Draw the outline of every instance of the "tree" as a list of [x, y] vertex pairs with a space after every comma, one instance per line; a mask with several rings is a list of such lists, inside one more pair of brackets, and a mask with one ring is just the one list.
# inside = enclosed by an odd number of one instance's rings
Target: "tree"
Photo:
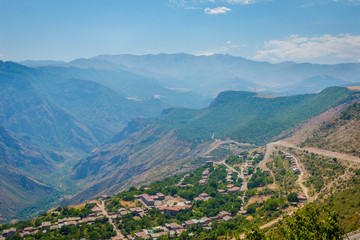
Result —
[[298, 201], [298, 197], [297, 193], [293, 192], [291, 193], [287, 196], [287, 200], [290, 202], [298, 202], [299, 200]]
[[323, 206], [312, 204], [307, 204], [302, 208], [298, 209], [293, 216], [285, 216], [283, 224], [279, 224], [279, 228], [283, 236], [282, 239], [306, 239], [310, 240], [323, 239], [342, 239], [343, 232], [340, 227], [338, 216], [335, 212]]
[[246, 210], [247, 214], [252, 214], [256, 212], [256, 204], [251, 204], [247, 206]]

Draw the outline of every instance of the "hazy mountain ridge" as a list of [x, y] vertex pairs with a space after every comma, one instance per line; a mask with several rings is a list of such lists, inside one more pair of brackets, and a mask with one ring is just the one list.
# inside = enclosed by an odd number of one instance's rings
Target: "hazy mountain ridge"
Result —
[[[163, 87], [186, 89], [204, 96], [215, 97], [219, 92], [228, 90], [266, 92], [267, 93], [274, 93], [282, 95], [288, 95], [318, 92], [327, 87], [345, 85], [349, 85], [355, 82], [359, 82], [360, 70], [360, 63], [351, 63], [328, 65], [304, 63], [285, 62], [276, 64], [254, 61], [239, 57], [227, 55], [217, 54], [210, 56], [196, 56], [188, 54], [180, 53], [178, 54], [138, 55], [123, 54], [117, 55], [101, 55], [87, 59], [79, 59], [66, 63], [57, 63], [61, 66], [74, 66], [82, 68], [101, 70], [123, 71], [154, 80]], [[32, 66], [53, 66], [55, 62], [27, 61], [22, 63]], [[324, 77], [328, 80], [324, 81]]]
[[[222, 90], [226, 89], [252, 91], [261, 91], [283, 93], [291, 95], [297, 93], [298, 83], [302, 87], [306, 87], [306, 83], [300, 84], [307, 79], [327, 75], [338, 80], [340, 82], [346, 82], [351, 83], [359, 80], [360, 68], [360, 64], [356, 63], [329, 65], [312, 64], [306, 63], [299, 64], [292, 62], [287, 62], [276, 64], [271, 64], [267, 62], [259, 62], [246, 59], [239, 57], [218, 54], [210, 56], [196, 56], [188, 54], [170, 54], [148, 55], [101, 55], [90, 59], [105, 60], [114, 64], [118, 64], [130, 68], [135, 66], [155, 73], [168, 75], [178, 79], [187, 84], [186, 87], [207, 96], [213, 96]], [[307, 88], [306, 93], [312, 93], [333, 85], [327, 82], [319, 84], [318, 88]], [[244, 84], [236, 86], [232, 89], [233, 83], [232, 79], [238, 78], [252, 83], [252, 85]], [[220, 88], [215, 84], [220, 81], [223, 83], [224, 88]], [[289, 87], [284, 91], [285, 86]]]

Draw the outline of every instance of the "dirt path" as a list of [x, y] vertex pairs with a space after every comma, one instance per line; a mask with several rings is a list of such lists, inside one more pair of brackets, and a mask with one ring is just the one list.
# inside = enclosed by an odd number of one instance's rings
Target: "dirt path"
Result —
[[301, 167], [299, 163], [298, 157], [297, 159], [294, 155], [293, 155], [285, 151], [281, 150], [281, 151], [290, 156], [294, 158], [295, 160], [296, 166], [297, 164], [298, 169], [300, 169], [300, 174], [297, 181], [302, 190], [304, 194], [307, 198], [308, 203], [310, 199], [309, 197], [309, 193], [308, 195], [309, 189], [307, 187], [303, 185], [304, 179], [303, 180], [304, 175], [304, 171]]
[[105, 202], [102, 200], [101, 199], [101, 204], [97, 203], [98, 206], [104, 215], [109, 219], [109, 223], [112, 225], [116, 232], [116, 235], [122, 237], [120, 238], [124, 239], [124, 237], [119, 229], [118, 229], [113, 221], [113, 219], [111, 218], [106, 210], [105, 206]]

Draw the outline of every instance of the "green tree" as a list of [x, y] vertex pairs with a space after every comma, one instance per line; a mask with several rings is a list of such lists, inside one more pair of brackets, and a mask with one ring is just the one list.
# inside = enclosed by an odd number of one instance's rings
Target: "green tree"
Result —
[[302, 208], [298, 209], [293, 216], [285, 216], [283, 224], [278, 225], [283, 237], [282, 239], [306, 239], [310, 240], [327, 239], [342, 239], [343, 232], [340, 227], [339, 220], [337, 214], [326, 207], [318, 205], [312, 204], [307, 204]]
[[287, 200], [290, 202], [298, 202], [299, 200], [298, 201], [298, 197], [297, 193], [293, 192], [291, 193], [287, 196]]

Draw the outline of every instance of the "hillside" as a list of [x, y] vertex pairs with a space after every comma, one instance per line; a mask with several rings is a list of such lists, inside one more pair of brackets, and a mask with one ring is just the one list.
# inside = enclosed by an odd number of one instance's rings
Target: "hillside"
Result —
[[340, 152], [355, 156], [360, 157], [360, 151], [359, 153], [360, 145], [360, 103], [358, 102], [350, 106], [340, 114], [325, 122], [310, 131], [306, 132], [306, 139], [298, 144], [303, 147], [312, 147], [338, 152]]
[[48, 208], [51, 201], [58, 197], [54, 188], [47, 185], [42, 181], [52, 174], [55, 169], [54, 164], [62, 158], [51, 152], [45, 152], [34, 146], [22, 142], [11, 135], [7, 130], [0, 126], [0, 214], [0, 223], [8, 221], [14, 218], [22, 218], [25, 216], [33, 216], [37, 214], [44, 208]]
[[237, 92], [226, 92], [219, 95], [208, 108], [200, 110], [182, 109], [167, 109], [159, 117], [147, 120], [138, 119], [133, 121], [119, 134], [114, 137], [112, 143], [95, 150], [87, 157], [81, 160], [74, 168], [72, 172], [72, 178], [77, 181], [78, 185], [86, 186], [85, 190], [73, 198], [72, 202], [82, 201], [92, 196], [98, 195], [104, 192], [113, 193], [127, 187], [130, 183], [139, 185], [147, 179], [158, 179], [180, 171], [184, 168], [190, 169], [201, 163], [201, 159], [197, 160], [193, 158], [205, 151], [213, 141], [211, 137], [226, 139], [231, 138], [241, 142], [262, 144], [274, 138], [278, 135], [305, 120], [321, 113], [331, 107], [356, 98], [356, 92], [343, 88], [329, 88], [318, 94], [270, 98], [257, 97], [255, 93]]
[[[4, 204], [0, 211], [0, 214], [13, 217], [18, 214], [27, 206], [30, 210], [23, 212], [27, 217], [45, 206], [42, 200], [46, 201], [46, 208], [61, 198], [62, 194], [73, 194], [77, 189], [68, 178], [68, 172], [79, 158], [84, 156], [96, 147], [108, 141], [132, 119], [138, 116], [144, 117], [155, 116], [165, 107], [169, 106], [156, 99], [145, 101], [137, 101], [126, 98], [96, 82], [74, 78], [69, 74], [68, 76], [58, 75], [10, 62], [0, 62], [0, 111], [1, 155], [2, 170], [9, 169], [9, 173], [0, 178], [3, 182], [2, 197]], [[35, 194], [40, 189], [37, 195], [31, 196], [31, 191], [22, 186], [18, 181], [29, 182]], [[41, 184], [51, 189], [49, 194], [45, 194]], [[11, 181], [14, 181], [13, 187], [9, 188]], [[11, 209], [11, 213], [5, 213], [7, 209]], [[54, 193], [60, 193], [54, 199]], [[47, 199], [50, 194], [53, 200]]]

